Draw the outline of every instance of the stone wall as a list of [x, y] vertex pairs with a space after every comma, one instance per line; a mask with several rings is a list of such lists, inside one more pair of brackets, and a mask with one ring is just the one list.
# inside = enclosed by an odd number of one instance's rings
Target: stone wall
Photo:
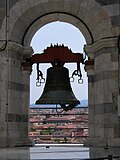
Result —
[[120, 34], [120, 4], [119, 0], [67, 0], [0, 0], [0, 86], [1, 90], [0, 97], [0, 147], [8, 146], [25, 145], [30, 144], [28, 136], [29, 98], [29, 82], [30, 70], [24, 70], [22, 63], [26, 58], [30, 57], [33, 51], [30, 47], [30, 42], [36, 31], [49, 22], [60, 21], [67, 22], [77, 27], [83, 34], [86, 40], [87, 44], [84, 49], [90, 60], [86, 64], [86, 70], [88, 75], [89, 105], [89, 130], [90, 136], [86, 142], [86, 145], [93, 146], [106, 146], [106, 140], [109, 146], [119, 146], [120, 138], [120, 121], [119, 123], [120, 115], [120, 68], [119, 70], [120, 60], [118, 49], [118, 37]]

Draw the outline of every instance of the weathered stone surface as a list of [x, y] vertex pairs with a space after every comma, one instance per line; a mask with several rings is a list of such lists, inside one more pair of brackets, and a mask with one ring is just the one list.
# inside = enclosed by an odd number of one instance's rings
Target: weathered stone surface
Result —
[[[118, 116], [120, 113], [119, 93], [120, 83], [119, 63], [120, 59], [118, 55], [118, 47], [117, 45], [120, 28], [119, 5], [120, 1], [118, 0], [67, 0], [10, 0], [6, 10], [6, 0], [0, 0], [0, 90], [1, 88], [0, 97], [0, 121], [0, 147], [8, 146], [12, 146], [30, 143], [28, 137], [28, 121], [27, 123], [29, 100], [29, 86], [30, 70], [23, 71], [22, 64], [23, 61], [31, 56], [33, 52], [30, 47], [30, 43], [35, 32], [46, 24], [56, 21], [61, 21], [70, 23], [77, 27], [83, 34], [87, 43], [85, 47], [85, 51], [89, 57], [95, 64], [86, 66], [86, 69], [88, 77], [89, 102], [90, 106], [89, 111], [89, 127], [90, 137], [88, 140], [88, 145], [99, 146], [106, 146], [105, 140], [107, 135], [109, 145], [114, 146], [120, 146], [118, 142], [120, 137]], [[10, 137], [8, 137], [8, 133], [7, 130], [9, 130]], [[118, 141], [113, 138], [117, 136]], [[5, 16], [7, 12], [7, 20]], [[13, 140], [17, 142], [12, 142]]]
[[117, 26], [120, 27], [120, 15], [116, 16], [112, 16], [111, 18], [111, 21], [113, 26]]
[[106, 0], [108, 1], [102, 0], [94, 0], [97, 2], [101, 5], [103, 6], [106, 5], [112, 5], [117, 3], [118, 5], [120, 3], [119, 0]]

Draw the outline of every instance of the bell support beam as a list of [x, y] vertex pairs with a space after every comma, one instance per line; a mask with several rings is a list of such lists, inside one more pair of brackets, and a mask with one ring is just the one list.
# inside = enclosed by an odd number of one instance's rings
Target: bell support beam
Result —
[[69, 50], [68, 47], [63, 45], [61, 46], [56, 45], [54, 46], [51, 45], [50, 47], [46, 47], [48, 48], [44, 50], [44, 53], [40, 54], [36, 54], [32, 55], [32, 57], [31, 58], [27, 60], [27, 62], [31, 62], [32, 64], [35, 63], [54, 63], [58, 62], [62, 63], [77, 62], [84, 63], [83, 55], [80, 53], [73, 53], [70, 48]]

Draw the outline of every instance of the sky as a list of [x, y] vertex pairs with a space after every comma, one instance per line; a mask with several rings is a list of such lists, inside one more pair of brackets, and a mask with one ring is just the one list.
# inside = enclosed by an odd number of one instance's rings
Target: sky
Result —
[[[53, 45], [58, 43], [60, 46], [60, 44], [64, 44], [64, 46], [69, 46], [67, 47], [73, 51], [71, 52], [78, 53], [82, 53], [84, 54], [83, 48], [86, 43], [86, 42], [82, 34], [79, 29], [70, 24], [62, 22], [53, 22], [44, 26], [37, 31], [33, 37], [31, 43], [31, 45], [34, 51], [34, 54], [39, 53], [43, 53], [43, 50], [50, 46], [52, 42]], [[84, 65], [81, 65], [81, 69], [83, 78], [83, 84], [78, 84], [78, 77], [75, 77], [75, 81], [73, 82], [71, 82], [71, 86], [74, 93], [77, 99], [81, 100], [86, 99], [88, 99], [88, 82], [87, 75], [84, 69]], [[36, 86], [36, 64], [33, 65], [33, 70], [30, 77], [30, 104], [34, 104], [39, 97], [40, 97], [42, 93], [44, 88], [44, 84], [41, 85], [43, 86], [37, 87]], [[76, 63], [68, 63], [70, 64], [66, 64], [63, 66], [69, 69], [69, 76], [70, 78], [72, 73], [75, 69], [76, 71], [77, 66]], [[43, 73], [44, 78], [46, 78], [46, 72], [49, 67], [51, 67], [51, 64], [47, 63], [49, 64], [40, 64], [40, 68]]]

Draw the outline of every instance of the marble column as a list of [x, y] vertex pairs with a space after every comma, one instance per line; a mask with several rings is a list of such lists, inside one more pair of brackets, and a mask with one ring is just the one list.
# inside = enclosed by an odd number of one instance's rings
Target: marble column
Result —
[[89, 96], [88, 94], [89, 102], [89, 137], [86, 141], [85, 145], [90, 146], [109, 146], [113, 147], [119, 146], [120, 142], [120, 131], [119, 104], [119, 74], [118, 55], [117, 42], [117, 38], [109, 38], [107, 39], [103, 39], [99, 41], [98, 41], [92, 45], [89, 45], [85, 46], [85, 50], [89, 57], [94, 60], [94, 65], [92, 68], [92, 75], [89, 68], [86, 64], [86, 66], [88, 74], [88, 78], [89, 84], [88, 83]]
[[23, 62], [25, 58], [30, 57], [32, 53], [32, 49], [30, 48], [26, 48], [17, 43], [11, 42], [9, 42], [6, 47], [3, 51], [0, 56], [0, 71], [1, 69], [0, 76], [0, 86], [1, 90], [0, 99], [0, 124], [1, 122], [0, 129], [0, 138], [1, 144], [0, 142], [0, 147], [19, 146], [31, 145], [28, 134], [28, 130], [29, 112], [29, 83], [30, 85], [29, 78], [30, 72], [28, 71], [23, 71], [22, 62]]

